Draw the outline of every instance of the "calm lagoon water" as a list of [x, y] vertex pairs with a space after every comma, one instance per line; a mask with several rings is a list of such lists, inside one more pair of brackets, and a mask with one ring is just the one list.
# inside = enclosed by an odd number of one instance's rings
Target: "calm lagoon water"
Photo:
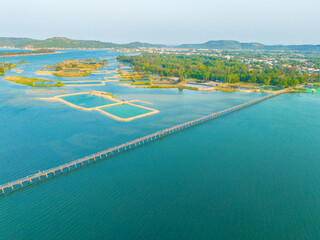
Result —
[[[320, 233], [320, 144], [320, 95], [287, 94], [261, 103], [134, 150], [119, 155], [113, 158], [35, 186], [0, 199], [0, 239], [205, 239], [298, 239], [319, 239]], [[262, 96], [258, 93], [238, 93], [179, 91], [175, 89], [136, 89], [119, 86], [114, 81], [102, 86], [61, 87], [70, 93], [94, 90], [109, 92], [124, 100], [140, 99], [154, 104], [140, 103], [151, 108], [159, 109], [160, 113], [129, 122], [118, 122], [97, 112], [82, 111], [58, 102], [41, 101], [35, 98], [60, 95], [62, 92], [40, 92], [36, 89], [6, 81], [0, 76], [0, 183], [4, 183], [108, 148], [167, 127], [200, 117]], [[13, 62], [27, 61], [20, 76], [35, 77], [34, 72], [48, 65], [71, 59], [97, 58], [107, 59], [110, 65], [106, 69], [117, 69], [116, 53], [105, 51], [70, 51], [60, 54], [6, 58], [1, 60]], [[80, 79], [95, 80], [96, 76], [88, 76]], [[47, 76], [51, 80], [61, 80], [57, 77]], [[9, 71], [6, 75], [18, 75]], [[40, 88], [47, 91], [52, 88]]]
[[116, 116], [122, 118], [129, 118], [144, 114], [151, 112], [151, 110], [146, 109], [127, 104], [118, 104], [120, 105], [115, 105], [113, 106], [101, 108], [101, 110]]
[[96, 81], [98, 82], [91, 81], [93, 82], [66, 82], [68, 81], [62, 83], [65, 85], [89, 85], [102, 84], [102, 82]]
[[91, 108], [106, 105], [110, 104], [114, 104], [115, 102], [105, 98], [99, 96], [88, 94], [80, 94], [78, 95], [72, 95], [60, 97], [62, 99], [75, 105], [80, 106], [84, 108]]

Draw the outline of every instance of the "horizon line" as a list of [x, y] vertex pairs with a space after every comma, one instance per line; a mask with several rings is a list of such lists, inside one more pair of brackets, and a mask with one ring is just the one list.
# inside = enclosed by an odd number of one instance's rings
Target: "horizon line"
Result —
[[173, 44], [167, 43], [160, 43], [141, 41], [137, 40], [123, 43], [109, 41], [105, 40], [95, 39], [77, 39], [69, 37], [61, 36], [55, 36], [47, 38], [42, 38], [24, 37], [18, 36], [20, 37], [10, 36], [0, 36], [0, 38], [28, 38], [28, 39], [44, 41], [49, 39], [58, 38], [62, 38], [79, 41], [99, 41], [105, 43], [119, 44], [119, 45], [123, 44], [124, 45], [134, 43], [142, 43], [156, 45], [176, 46], [194, 44], [204, 44], [213, 41], [213, 42], [224, 41], [235, 42], [247, 44], [261, 44], [267, 46], [299, 46], [303, 45], [318, 46], [320, 45], [320, 43], [315, 44], [311, 43], [295, 44], [286, 44], [282, 43], [270, 44], [263, 43], [256, 41], [242, 41], [231, 39], [213, 39], [201, 42], [183, 43], [177, 43]]

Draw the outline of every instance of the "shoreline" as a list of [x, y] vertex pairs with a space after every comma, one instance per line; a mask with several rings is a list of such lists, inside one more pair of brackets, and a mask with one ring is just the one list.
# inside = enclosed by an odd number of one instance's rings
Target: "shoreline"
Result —
[[27, 56], [40, 55], [44, 55], [53, 54], [64, 53], [61, 51], [55, 51], [57, 52], [47, 53], [37, 53], [23, 54], [19, 54], [5, 55], [6, 56], [0, 55], [0, 59], [2, 57], [14, 57]]
[[[210, 88], [204, 88], [190, 89], [184, 88], [184, 89], [193, 91], [208, 92], [218, 91], [229, 92], [230, 92], [251, 93], [256, 92], [273, 94], [283, 90], [283, 89], [276, 91], [272, 91], [257, 89], [244, 90], [238, 89], [226, 88], [212, 87]], [[121, 86], [132, 88], [139, 88], [158, 89], [169, 89], [176, 88], [178, 89], [179, 87], [175, 85], [162, 85], [164, 86], [158, 85], [154, 85], [157, 87], [153, 87], [153, 85], [132, 85], [128, 83], [121, 83], [116, 85]]]

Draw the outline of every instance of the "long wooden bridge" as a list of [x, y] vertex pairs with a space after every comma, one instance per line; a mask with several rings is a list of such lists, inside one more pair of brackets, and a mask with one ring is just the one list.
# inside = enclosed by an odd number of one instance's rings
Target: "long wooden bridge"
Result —
[[282, 94], [286, 92], [285, 90], [250, 101], [246, 103], [229, 108], [206, 116], [181, 124], [162, 130], [126, 143], [110, 148], [106, 150], [56, 167], [47, 170], [41, 171], [32, 175], [1, 185], [0, 186], [0, 196], [7, 195], [5, 194], [11, 193], [26, 187], [49, 179], [82, 167], [87, 166], [98, 161], [108, 159], [113, 156], [122, 152], [130, 150], [159, 139], [182, 130], [188, 128], [201, 124], [205, 122], [228, 114], [239, 110], [268, 99]]

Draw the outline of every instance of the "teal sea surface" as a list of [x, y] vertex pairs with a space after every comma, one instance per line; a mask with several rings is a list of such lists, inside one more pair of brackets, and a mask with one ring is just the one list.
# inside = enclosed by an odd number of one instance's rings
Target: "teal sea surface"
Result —
[[[0, 198], [0, 239], [216, 239], [220, 240], [277, 239], [320, 239], [320, 124], [320, 94], [284, 94], [190, 129], [178, 133], [90, 166]], [[0, 80], [0, 184], [26, 176], [103, 150], [163, 129], [264, 96], [260, 93], [201, 92], [175, 89], [137, 89], [119, 86], [117, 82], [108, 82], [103, 86], [85, 86], [53, 88], [34, 88], [5, 81], [1, 75]], [[96, 111], [83, 111], [59, 102], [38, 100], [63, 94], [86, 92], [92, 90], [109, 92], [120, 100], [142, 99], [141, 105], [159, 110], [159, 113], [129, 122], [119, 122]], [[24, 60], [28, 64], [21, 65], [22, 73], [8, 71], [5, 75], [18, 75], [36, 78], [35, 72], [46, 65], [72, 59], [99, 58], [109, 61], [101, 70], [116, 70], [118, 63], [115, 59], [119, 53], [103, 50], [67, 50], [60, 54], [4, 58], [0, 60], [14, 63]], [[50, 80], [68, 81], [81, 80], [102, 80], [106, 75], [92, 75], [81, 78], [61, 78], [53, 76], [40, 76]], [[63, 93], [54, 90], [68, 90]]]

